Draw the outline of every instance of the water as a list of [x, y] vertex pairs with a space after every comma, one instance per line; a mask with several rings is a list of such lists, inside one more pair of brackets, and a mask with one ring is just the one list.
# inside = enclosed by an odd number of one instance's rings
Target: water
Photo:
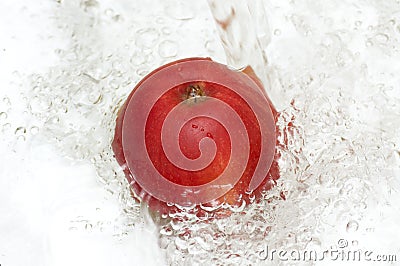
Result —
[[[17, 155], [32, 147], [48, 144], [78, 168], [86, 163], [91, 167], [81, 175], [95, 181], [105, 193], [105, 200], [115, 202], [117, 209], [111, 217], [95, 215], [84, 208], [59, 218], [68, 228], [66, 235], [77, 231], [99, 236], [109, 233], [108, 243], [128, 243], [139, 228], [146, 228], [137, 242], [147, 244], [158, 256], [146, 256], [145, 252], [136, 254], [151, 263], [158, 259], [169, 265], [294, 265], [293, 261], [271, 260], [268, 251], [272, 249], [299, 250], [324, 250], [335, 246], [341, 248], [353, 246], [383, 254], [400, 254], [398, 200], [400, 169], [400, 103], [399, 74], [400, 3], [393, 1], [325, 1], [319, 4], [312, 1], [254, 1], [251, 7], [239, 2], [221, 8], [221, 1], [210, 1], [212, 14], [206, 2], [162, 1], [142, 1], [143, 9], [135, 0], [112, 3], [105, 1], [62, 1], [51, 6], [51, 22], [58, 37], [68, 41], [54, 49], [56, 60], [41, 74], [33, 70], [12, 74], [20, 92], [17, 96], [6, 95], [0, 99], [0, 127], [3, 142]], [[278, 122], [280, 131], [279, 160], [281, 175], [277, 186], [266, 194], [260, 202], [239, 208], [229, 218], [209, 220], [206, 212], [197, 216], [171, 212], [168, 223], [155, 224], [150, 214], [131, 197], [124, 175], [114, 159], [110, 147], [118, 109], [136, 83], [148, 72], [164, 63], [187, 56], [208, 56], [237, 68], [251, 64], [263, 81], [272, 100], [281, 112]], [[304, 265], [325, 265], [335, 262], [327, 260], [322, 262], [304, 261]], [[215, 27], [211, 14], [228, 25]], [[59, 244], [55, 237], [45, 240], [54, 245]], [[18, 173], [26, 182], [30, 179], [23, 173]], [[109, 206], [99, 202], [99, 209]], [[224, 49], [217, 36], [225, 43]]]
[[250, 65], [266, 86], [269, 93], [269, 83], [267, 79], [265, 66], [268, 60], [264, 49], [268, 47], [271, 37], [268, 20], [266, 14], [264, 1], [239, 1], [237, 0], [228, 2], [220, 0], [208, 0], [209, 7], [215, 21], [221, 42], [224, 48], [228, 65], [238, 69], [242, 69]]

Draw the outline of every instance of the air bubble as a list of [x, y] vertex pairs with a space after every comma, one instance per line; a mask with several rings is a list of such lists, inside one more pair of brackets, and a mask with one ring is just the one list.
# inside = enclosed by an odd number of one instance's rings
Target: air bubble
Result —
[[2, 126], [2, 131], [3, 133], [8, 131], [11, 127], [11, 124], [9, 123], [7, 123]]
[[163, 228], [160, 230], [160, 234], [168, 236], [172, 235], [173, 231], [172, 232], [171, 228], [170, 228], [166, 227], [168, 228]]
[[5, 121], [6, 120], [8, 116], [6, 112], [0, 112], [0, 121]]
[[39, 96], [34, 96], [31, 100], [30, 98], [28, 109], [33, 113], [31, 114], [40, 114], [47, 111], [51, 108], [52, 104], [52, 103], [49, 99], [45, 98], [45, 99], [37, 97]]
[[249, 221], [245, 224], [245, 231], [249, 234], [253, 233], [256, 228], [256, 226], [253, 222]]
[[281, 35], [281, 30], [279, 29], [275, 29], [274, 31], [274, 35], [277, 36]]
[[212, 40], [208, 40], [204, 43], [206, 44], [204, 45], [206, 49], [210, 52], [215, 52], [214, 46], [214, 42]]
[[352, 220], [348, 222], [346, 226], [346, 230], [348, 233], [352, 233], [357, 231], [359, 227], [359, 225], [357, 221], [353, 220]]
[[3, 99], [3, 103], [7, 105], [7, 106], [11, 106], [11, 102], [9, 98], [8, 97], [4, 97]]
[[16, 128], [16, 129], [14, 133], [16, 134], [14, 135], [22, 135], [26, 133], [27, 132], [25, 127], [20, 127]]
[[178, 51], [178, 47], [176, 43], [174, 41], [166, 40], [159, 44], [158, 51], [160, 56], [164, 58], [176, 57]]
[[385, 34], [381, 33], [379, 33], [375, 35], [374, 38], [376, 42], [380, 44], [384, 44], [388, 42], [389, 40], [389, 36]]
[[172, 32], [171, 28], [167, 27], [163, 27], [161, 30], [163, 34], [168, 35], [170, 35]]
[[30, 129], [30, 133], [33, 135], [35, 135], [39, 133], [39, 127], [35, 126], [32, 126]]
[[159, 37], [159, 34], [157, 30], [153, 28], [148, 28], [146, 29], [141, 29], [137, 31], [137, 36], [135, 42], [137, 46], [144, 48], [150, 48], [154, 47]]
[[369, 39], [368, 39], [365, 44], [368, 48], [369, 47], [373, 46], [373, 42]]
[[161, 24], [165, 24], [165, 18], [161, 17], [159, 17], [156, 19], [156, 23]]
[[90, 8], [92, 8], [97, 7], [99, 3], [95, 0], [82, 0], [80, 4], [84, 9], [86, 11]]
[[107, 17], [111, 18], [115, 15], [115, 11], [113, 9], [109, 8], [107, 8], [104, 12], [104, 13]]
[[145, 63], [146, 61], [146, 59], [144, 55], [140, 53], [135, 53], [135, 54], [131, 56], [130, 61], [133, 65], [137, 66], [141, 66], [140, 65]]
[[103, 98], [103, 94], [97, 91], [97, 92], [90, 93], [88, 96], [88, 99], [90, 103], [95, 104], [99, 104], [101, 103]]

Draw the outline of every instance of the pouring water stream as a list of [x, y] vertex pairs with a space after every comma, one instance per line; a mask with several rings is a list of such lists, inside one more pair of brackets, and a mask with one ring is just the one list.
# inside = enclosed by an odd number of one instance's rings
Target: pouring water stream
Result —
[[266, 71], [268, 61], [266, 53], [266, 48], [271, 40], [270, 31], [266, 14], [264, 1], [260, 0], [252, 1], [244, 1], [236, 0], [227, 2], [222, 0], [208, 0], [209, 7], [216, 23], [218, 33], [226, 55], [228, 65], [236, 69], [243, 69], [250, 65], [264, 85], [267, 95], [270, 91], [270, 83]]

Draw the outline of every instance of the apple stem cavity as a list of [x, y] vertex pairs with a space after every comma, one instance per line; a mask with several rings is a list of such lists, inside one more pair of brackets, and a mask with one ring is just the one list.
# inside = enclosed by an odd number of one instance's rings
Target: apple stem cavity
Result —
[[205, 96], [204, 88], [204, 84], [198, 83], [194, 83], [196, 84], [191, 84], [187, 87], [186, 92], [187, 90], [187, 95], [186, 99], [191, 99], [196, 103], [201, 97]]

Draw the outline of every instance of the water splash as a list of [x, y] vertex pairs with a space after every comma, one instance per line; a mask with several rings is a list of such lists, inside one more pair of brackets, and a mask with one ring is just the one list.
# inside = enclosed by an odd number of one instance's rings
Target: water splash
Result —
[[[324, 248], [337, 242], [338, 238], [352, 235], [357, 246], [371, 244], [371, 235], [379, 239], [388, 220], [396, 221], [400, 168], [399, 120], [400, 100], [398, 86], [399, 58], [398, 41], [400, 37], [398, 13], [391, 12], [400, 8], [394, 1], [347, 6], [334, 0], [318, 4], [311, 1], [270, 1], [248, 25], [233, 16], [229, 18], [219, 17], [217, 9], [213, 10], [215, 17], [222, 22], [229, 20], [238, 27], [239, 32], [251, 34], [257, 40], [255, 49], [249, 49], [246, 35], [229, 43], [234, 34], [220, 25], [220, 34], [227, 49], [233, 49], [228, 58], [232, 65], [240, 67], [248, 64], [247, 60], [255, 60], [256, 70], [263, 72], [270, 85], [270, 95], [281, 111], [278, 122], [281, 143], [277, 148], [281, 156], [279, 162], [282, 176], [277, 186], [252, 205], [235, 209], [231, 216], [218, 219], [210, 219], [206, 212], [195, 215], [180, 212], [170, 213], [159, 226], [160, 248], [165, 250], [167, 264], [175, 265], [203, 263], [220, 265], [270, 263], [264, 260], [266, 247], [303, 250], [308, 247]], [[153, 9], [137, 8], [133, 2], [125, 9], [118, 5], [110, 6], [100, 1], [66, 1], [59, 5], [54, 21], [71, 41], [69, 46], [55, 51], [61, 62], [44, 74], [30, 75], [31, 90], [25, 96], [27, 109], [35, 124], [10, 123], [10, 107], [14, 103], [6, 97], [0, 103], [0, 120], [2, 132], [16, 133], [15, 138], [31, 135], [43, 137], [56, 146], [62, 154], [74, 161], [92, 161], [99, 179], [111, 196], [119, 199], [122, 211], [117, 222], [116, 237], [120, 237], [138, 223], [152, 223], [151, 214], [145, 216], [145, 209], [132, 198], [123, 174], [113, 157], [110, 147], [115, 118], [119, 108], [134, 85], [148, 72], [160, 65], [175, 58], [198, 55], [220, 57], [222, 53], [206, 11], [194, 13], [195, 8], [182, 1], [177, 8], [172, 6], [170, 1], [155, 4]], [[101, 223], [82, 218], [70, 222], [74, 228], [82, 226], [88, 230], [102, 227]], [[399, 253], [393, 234], [385, 247]], [[254, 9], [238, 8], [235, 12], [253, 13]], [[244, 62], [234, 56], [250, 53]], [[253, 25], [247, 33], [243, 27]], [[182, 40], [191, 31], [196, 33]], [[168, 12], [164, 16], [163, 9], [168, 6]], [[331, 13], [326, 10], [339, 10]]]
[[256, 74], [262, 81], [268, 93], [270, 89], [270, 84], [267, 78], [266, 71], [267, 62], [268, 62], [265, 50], [270, 42], [271, 36], [267, 20], [264, 1], [241, 1], [237, 0], [228, 2], [220, 0], [209, 0], [208, 2], [217, 26], [219, 36], [224, 48], [228, 65], [236, 69], [243, 69], [250, 65], [253, 68]]

